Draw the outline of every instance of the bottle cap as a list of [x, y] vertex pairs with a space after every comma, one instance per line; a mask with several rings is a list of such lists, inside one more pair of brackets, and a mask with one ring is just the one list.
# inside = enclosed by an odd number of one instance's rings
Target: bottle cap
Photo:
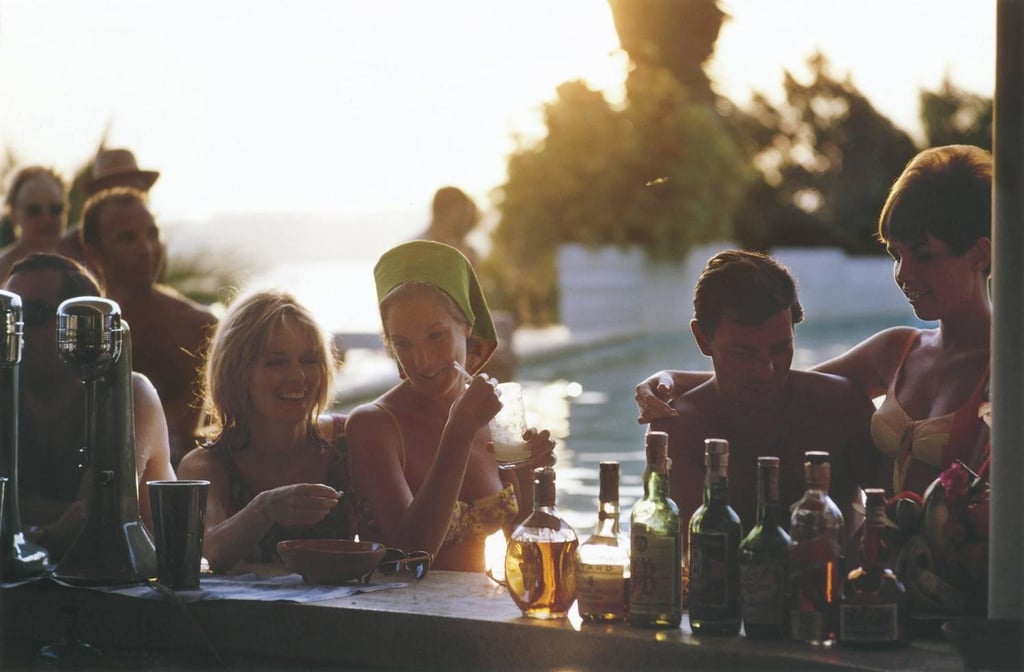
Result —
[[533, 470], [535, 483], [550, 482], [554, 482], [556, 478], [554, 467], [547, 466], [545, 467], [538, 467]]
[[883, 507], [886, 505], [885, 489], [875, 488], [868, 488], [864, 490], [866, 498], [865, 506], [868, 508]]
[[804, 453], [805, 464], [809, 465], [826, 464], [830, 464], [830, 454], [825, 451], [808, 451]]
[[646, 435], [645, 442], [647, 463], [654, 466], [660, 471], [664, 471], [670, 468], [671, 460], [667, 457], [668, 453], [668, 433], [661, 431], [649, 431]]
[[709, 471], [724, 472], [728, 465], [729, 445], [727, 440], [715, 438], [705, 439], [705, 458], [704, 462], [705, 466]]
[[759, 467], [779, 467], [779, 458], [775, 456], [760, 456], [757, 458]]

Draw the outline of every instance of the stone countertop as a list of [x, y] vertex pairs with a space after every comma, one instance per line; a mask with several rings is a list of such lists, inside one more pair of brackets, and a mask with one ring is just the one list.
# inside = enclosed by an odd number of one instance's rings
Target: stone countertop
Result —
[[924, 640], [898, 651], [856, 651], [839, 647], [819, 648], [792, 641], [757, 641], [739, 637], [693, 637], [684, 617], [682, 628], [666, 631], [636, 629], [627, 624], [593, 625], [572, 618], [545, 622], [523, 618], [505, 590], [479, 574], [437, 571], [403, 588], [366, 593], [320, 602], [208, 600], [186, 604], [169, 598], [143, 599], [94, 590], [69, 588], [46, 582], [34, 582], [0, 590], [0, 615], [3, 619], [5, 648], [36, 649], [63, 636], [62, 607], [77, 607], [80, 638], [101, 648], [179, 651], [221, 660], [257, 660], [294, 661], [301, 670], [302, 664], [417, 669], [551, 669], [890, 670], [962, 670], [961, 660], [944, 641]]

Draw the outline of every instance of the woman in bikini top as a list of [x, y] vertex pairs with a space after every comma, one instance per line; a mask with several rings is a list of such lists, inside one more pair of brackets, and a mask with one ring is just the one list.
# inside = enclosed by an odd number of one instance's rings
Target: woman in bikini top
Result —
[[[409, 551], [424, 550], [435, 554], [434, 568], [462, 571], [484, 571], [484, 536], [502, 527], [507, 530], [533, 506], [527, 478], [499, 470], [486, 424], [501, 407], [491, 379], [478, 373], [498, 345], [489, 312], [470, 262], [453, 247], [430, 241], [411, 241], [386, 252], [374, 269], [386, 345], [397, 360], [402, 380], [372, 403], [359, 406], [349, 415], [346, 430], [353, 481], [365, 506], [363, 520], [372, 519], [372, 525], [361, 526], [360, 535]], [[553, 463], [552, 444], [548, 431], [527, 433], [535, 467]], [[459, 367], [473, 374], [468, 382]]]

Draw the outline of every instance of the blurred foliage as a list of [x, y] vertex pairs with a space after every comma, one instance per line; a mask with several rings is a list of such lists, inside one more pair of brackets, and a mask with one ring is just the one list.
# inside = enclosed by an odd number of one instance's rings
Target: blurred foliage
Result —
[[692, 101], [684, 87], [665, 68], [634, 68], [627, 80], [628, 105], [622, 110], [613, 109], [602, 94], [577, 81], [560, 85], [556, 100], [544, 107], [547, 137], [536, 145], [519, 148], [509, 159], [507, 182], [494, 193], [501, 219], [493, 234], [492, 254], [481, 266], [489, 294], [496, 306], [513, 310], [520, 324], [546, 324], [556, 320], [558, 300], [555, 255], [560, 243], [578, 243], [591, 247], [641, 245], [653, 260], [682, 260], [695, 242], [732, 237], [732, 218], [752, 171], [725, 126], [709, 106]]
[[740, 245], [755, 250], [781, 245], [832, 245], [855, 254], [882, 252], [875, 237], [878, 212], [894, 180], [918, 150], [910, 136], [881, 114], [847, 77], [841, 78], [834, 74], [826, 57], [820, 51], [807, 58], [810, 80], [802, 84], [788, 71], [784, 73], [785, 103], [775, 106], [760, 94], [756, 93], [741, 125], [757, 148], [753, 160], [765, 179], [750, 190], [736, 226]]
[[937, 91], [922, 91], [920, 95], [920, 115], [928, 147], [952, 144], [966, 144], [975, 145], [991, 151], [993, 147], [993, 99], [984, 97], [967, 92], [955, 86], [946, 75]]

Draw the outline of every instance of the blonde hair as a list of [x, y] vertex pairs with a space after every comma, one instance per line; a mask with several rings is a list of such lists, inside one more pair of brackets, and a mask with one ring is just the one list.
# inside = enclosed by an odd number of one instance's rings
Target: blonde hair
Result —
[[245, 442], [248, 432], [248, 419], [251, 409], [249, 390], [252, 369], [273, 328], [288, 319], [300, 326], [314, 342], [318, 356], [321, 379], [319, 389], [314, 391], [314, 406], [308, 421], [311, 432], [318, 437], [316, 417], [328, 407], [333, 387], [335, 358], [330, 345], [310, 312], [288, 293], [273, 290], [258, 292], [235, 300], [219, 323], [208, 344], [203, 380], [204, 406], [212, 421], [212, 430], [209, 438], [214, 442], [239, 447]]

